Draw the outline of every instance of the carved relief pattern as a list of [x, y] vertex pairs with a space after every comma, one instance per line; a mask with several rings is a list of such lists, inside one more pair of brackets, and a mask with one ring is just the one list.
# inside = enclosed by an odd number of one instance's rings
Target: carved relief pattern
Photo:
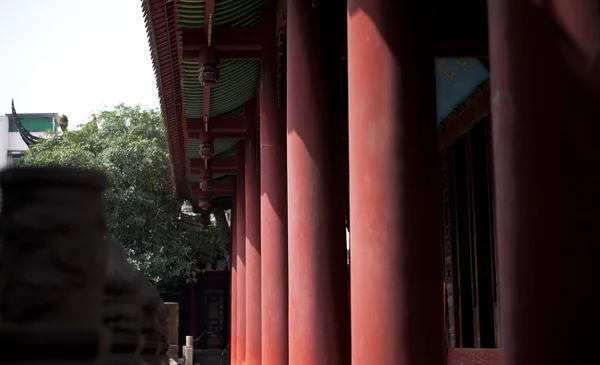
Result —
[[208, 313], [208, 324], [207, 329], [210, 335], [207, 340], [207, 346], [210, 348], [219, 348], [225, 340], [224, 335], [224, 291], [221, 289], [210, 289], [205, 291], [205, 295], [207, 299]]
[[475, 67], [469, 59], [460, 58], [455, 60], [457, 64], [462, 70], [466, 72], [471, 70], [475, 70]]
[[105, 286], [103, 308], [104, 323], [111, 335], [111, 362], [117, 362], [136, 363], [138, 354], [141, 349], [141, 339], [142, 319], [141, 310], [142, 304], [141, 289], [144, 283], [143, 277], [128, 261], [122, 246], [118, 242], [112, 241], [109, 244], [109, 250], [107, 270], [107, 281]]
[[157, 290], [148, 283], [145, 283], [142, 294], [143, 295], [142, 314], [142, 334], [144, 338], [144, 346], [142, 350], [142, 354], [147, 362], [156, 363], [160, 362], [158, 355], [162, 349], [159, 316], [160, 306], [162, 305], [162, 301]]
[[[98, 364], [167, 364], [169, 310], [162, 301], [158, 292], [127, 260], [125, 252], [119, 243], [106, 241], [106, 210], [103, 194], [106, 183], [105, 174], [60, 168], [21, 168], [2, 171], [0, 175], [3, 197], [0, 223], [0, 364]], [[144, 362], [139, 358], [140, 352], [144, 357]]]
[[448, 158], [448, 153], [444, 152], [442, 159], [442, 209], [444, 258], [444, 279], [446, 283], [447, 319], [447, 339], [449, 347], [456, 347], [455, 334], [454, 301], [453, 286], [452, 249], [452, 235], [450, 211], [450, 188]]
[[200, 83], [204, 86], [211, 87], [215, 86], [219, 81], [220, 77], [219, 66], [220, 58], [217, 51], [215, 47], [211, 46], [204, 46], [199, 53], [199, 62], [200, 66], [199, 73], [199, 79]]
[[[63, 176], [54, 169], [45, 169], [40, 178], [33, 169], [26, 169], [23, 175], [16, 169], [4, 171], [2, 184], [3, 190], [3, 208], [0, 220], [2, 252], [1, 260], [0, 301], [2, 321], [14, 323], [24, 323], [46, 321], [59, 321], [89, 323], [96, 320], [100, 323], [100, 307], [105, 266], [106, 248], [104, 237], [106, 230], [106, 219], [102, 200], [103, 176], [98, 174], [86, 174], [69, 170], [65, 175], [93, 181], [83, 181], [64, 186]], [[41, 178], [35, 183], [26, 180]]]
[[456, 82], [458, 81], [458, 77], [456, 73], [448, 66], [445, 59], [436, 59], [435, 62], [437, 67], [440, 72], [446, 76], [446, 78], [452, 82]]
[[[0, 261], [0, 347], [11, 351], [0, 350], [0, 363], [38, 363], [40, 358], [51, 364], [73, 361], [76, 355], [79, 364], [91, 363], [104, 354], [103, 350], [107, 341], [102, 323], [102, 303], [106, 265], [106, 220], [104, 202], [102, 196], [106, 181], [105, 175], [99, 173], [57, 168], [21, 168], [2, 171], [0, 177], [3, 194], [2, 210], [0, 217], [0, 245], [2, 249]], [[72, 352], [61, 350], [75, 343], [80, 351]]]

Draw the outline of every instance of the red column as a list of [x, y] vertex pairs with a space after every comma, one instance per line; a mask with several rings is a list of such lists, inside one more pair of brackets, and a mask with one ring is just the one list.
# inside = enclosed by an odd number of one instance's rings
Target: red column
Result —
[[600, 287], [597, 270], [600, 253], [598, 226], [600, 219], [600, 148], [598, 119], [600, 115], [600, 15], [597, 1], [581, 0], [542, 2], [531, 0], [489, 0], [490, 33], [492, 125], [496, 202], [503, 364], [517, 365], [585, 363], [598, 356], [600, 317], [597, 298]]
[[288, 201], [289, 297], [289, 364], [294, 365], [348, 365], [350, 358], [349, 313], [344, 216], [344, 196], [341, 151], [341, 129], [339, 125], [343, 116], [338, 111], [340, 63], [336, 45], [341, 41], [332, 37], [341, 28], [329, 24], [331, 12], [328, 8], [338, 3], [327, 1], [288, 0], [287, 9], [287, 129]]
[[236, 154], [239, 168], [236, 180], [236, 231], [237, 259], [237, 288], [237, 337], [236, 341], [237, 351], [237, 365], [246, 365], [246, 246], [245, 201], [244, 167], [245, 159], [245, 145], [244, 141], [240, 141], [237, 145]]
[[434, 58], [430, 51], [426, 13], [420, 13], [417, 0], [348, 0], [349, 134], [351, 270], [352, 364], [410, 365], [415, 364], [444, 365], [443, 289], [440, 196], [438, 180]]
[[237, 281], [237, 211], [236, 207], [237, 203], [237, 195], [234, 191], [233, 202], [231, 212], [231, 288], [230, 327], [230, 365], [237, 365], [237, 299], [238, 295], [237, 290], [238, 290]]
[[260, 180], [257, 157], [257, 142], [256, 123], [254, 113], [255, 108], [251, 107], [248, 115], [248, 133], [245, 143], [245, 162], [246, 236], [246, 358], [246, 365], [261, 365], [261, 256], [260, 233]]
[[[262, 347], [262, 364], [288, 365], [288, 302], [287, 207], [286, 134], [285, 111], [277, 106], [277, 72], [275, 40], [274, 33], [268, 32], [263, 51], [260, 92], [260, 135], [261, 215], [261, 242], [262, 308]], [[273, 31], [275, 15], [271, 14], [262, 25]], [[266, 6], [273, 6], [274, 0]], [[273, 25], [268, 23], [269, 17]]]

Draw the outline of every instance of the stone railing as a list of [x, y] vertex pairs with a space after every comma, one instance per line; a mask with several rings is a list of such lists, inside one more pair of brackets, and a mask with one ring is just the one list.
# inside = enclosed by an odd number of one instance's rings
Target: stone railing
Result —
[[169, 364], [168, 350], [176, 363], [177, 347], [170, 349], [169, 343], [177, 344], [177, 323], [169, 325], [169, 317], [178, 316], [176, 305], [163, 303], [157, 290], [128, 262], [124, 251], [119, 243], [106, 241], [106, 221], [104, 195], [106, 177], [101, 173], [60, 168], [8, 169], [0, 173], [0, 183], [3, 195], [2, 208], [0, 215], [0, 364], [115, 364], [148, 365]]

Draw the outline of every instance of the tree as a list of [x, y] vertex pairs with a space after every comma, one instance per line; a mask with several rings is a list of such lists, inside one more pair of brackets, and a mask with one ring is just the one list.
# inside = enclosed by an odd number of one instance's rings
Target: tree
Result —
[[203, 227], [196, 223], [197, 217], [192, 214], [184, 214], [181, 210], [181, 202], [175, 199], [172, 192], [170, 167], [163, 125], [160, 114], [157, 110], [145, 110], [139, 107], [130, 107], [122, 104], [92, 116], [92, 120], [77, 130], [64, 130], [62, 134], [55, 134], [33, 146], [25, 154], [22, 164], [26, 166], [68, 166], [86, 169], [97, 169], [106, 173], [109, 179], [109, 185], [106, 192], [108, 221], [109, 225], [108, 238], [117, 240], [122, 243], [132, 263], [150, 279], [161, 284], [174, 283], [181, 280], [194, 281], [197, 273], [201, 270], [201, 264], [211, 262], [224, 252], [221, 246], [221, 230], [214, 225]]

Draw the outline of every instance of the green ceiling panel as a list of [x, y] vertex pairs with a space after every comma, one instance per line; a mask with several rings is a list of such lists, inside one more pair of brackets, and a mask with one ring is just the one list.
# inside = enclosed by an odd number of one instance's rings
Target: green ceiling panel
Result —
[[235, 147], [238, 141], [237, 139], [218, 139], [220, 140], [215, 140], [214, 145], [215, 153], [216, 155], [220, 155], [229, 150]]
[[[251, 99], [255, 96], [260, 76], [260, 61], [250, 60], [235, 61], [233, 60], [224, 60], [219, 64], [220, 76], [219, 83], [211, 89], [211, 104], [210, 115], [213, 116], [224, 114], [236, 109], [242, 107], [245, 102]], [[202, 118], [203, 114], [203, 88], [198, 79], [199, 73], [199, 65], [193, 61], [183, 61], [183, 83], [185, 102], [186, 116], [196, 118]]]
[[228, 115], [231, 115], [240, 116], [244, 114], [244, 105], [242, 105], [230, 111], [224, 114]]
[[193, 139], [188, 139], [187, 142], [187, 155], [189, 159], [195, 159], [200, 158], [200, 144], [199, 140]]
[[264, 2], [264, 0], [217, 0], [215, 4], [215, 25], [240, 26], [259, 26], [259, 18], [258, 9]]
[[[234, 151], [238, 140], [236, 139], [218, 139], [214, 141], [214, 147], [215, 155], [219, 155], [223, 154], [229, 156], [231, 155], [230, 152], [233, 148]], [[189, 159], [194, 159], [201, 158], [199, 150], [200, 150], [200, 141], [195, 139], [188, 139], [187, 144], [188, 153], [187, 154]]]
[[247, 60], [239, 61], [223, 60], [219, 66], [221, 78], [219, 82], [211, 91], [211, 116], [219, 115], [242, 106], [245, 102], [253, 98], [256, 93], [260, 75], [260, 61]]
[[181, 27], [196, 28], [202, 28], [204, 24], [204, 1], [194, 0], [179, 0], [177, 10], [180, 23]]
[[[260, 74], [260, 61], [248, 60], [222, 60], [219, 65], [220, 77], [219, 83], [211, 89], [210, 117], [220, 115], [243, 115], [245, 102], [255, 97], [258, 86]], [[215, 6], [214, 25], [232, 27], [256, 27], [260, 26], [259, 17], [259, 8], [266, 0], [215, 0]], [[192, 118], [203, 118], [203, 88], [198, 79], [200, 66], [194, 61], [182, 60], [182, 84], [186, 116]], [[179, 0], [177, 7], [177, 12], [179, 23], [183, 28], [204, 28], [204, 0]], [[237, 140], [215, 140], [215, 154], [226, 156], [234, 156], [235, 154]], [[187, 144], [187, 152], [188, 158], [200, 158], [199, 150], [200, 144], [198, 140], [188, 139]], [[189, 175], [189, 181], [198, 182], [200, 177], [193, 175]], [[214, 175], [215, 180], [225, 175]]]
[[[259, 26], [259, 8], [266, 0], [216, 0], [215, 5], [214, 26], [221, 26], [250, 27]], [[179, 0], [177, 9], [179, 18], [180, 26], [188, 28], [202, 28], [204, 25], [204, 10], [205, 8], [203, 0]]]
[[220, 156], [235, 156], [237, 148], [236, 147], [237, 142], [236, 140], [236, 144], [231, 145], [228, 149], [224, 149], [220, 154]]
[[186, 113], [187, 117], [202, 118], [203, 100], [203, 88], [198, 79], [199, 73], [199, 66], [197, 62], [193, 61], [182, 61], [183, 77], [183, 89]]

